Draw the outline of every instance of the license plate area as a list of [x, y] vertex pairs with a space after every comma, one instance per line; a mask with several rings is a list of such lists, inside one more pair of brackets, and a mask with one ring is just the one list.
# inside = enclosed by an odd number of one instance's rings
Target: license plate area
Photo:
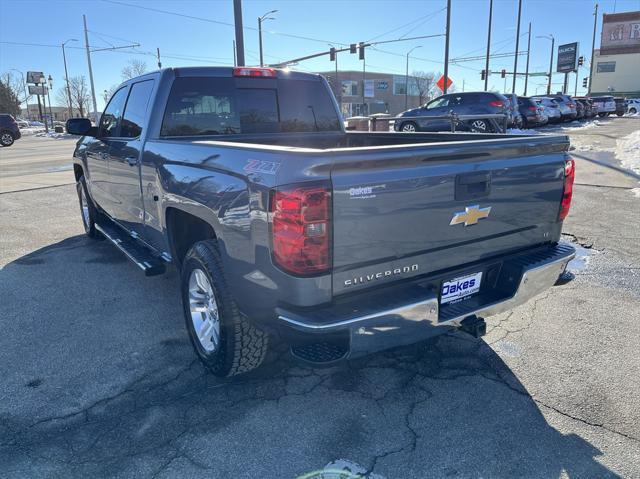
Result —
[[456, 277], [450, 280], [443, 280], [440, 291], [440, 304], [443, 305], [460, 301], [479, 292], [481, 287], [483, 272], [476, 272]]

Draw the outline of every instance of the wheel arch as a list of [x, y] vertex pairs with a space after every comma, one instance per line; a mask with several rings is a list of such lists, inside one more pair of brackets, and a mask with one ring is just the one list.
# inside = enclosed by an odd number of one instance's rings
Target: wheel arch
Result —
[[217, 240], [218, 236], [212, 224], [202, 217], [174, 206], [170, 206], [165, 209], [165, 225], [169, 247], [172, 257], [180, 267], [187, 252], [192, 245], [199, 241], [208, 240]]

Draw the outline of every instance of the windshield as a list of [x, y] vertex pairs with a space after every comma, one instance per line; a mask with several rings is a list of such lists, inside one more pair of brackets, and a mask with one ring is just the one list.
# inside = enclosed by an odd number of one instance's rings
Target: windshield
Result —
[[262, 84], [253, 81], [250, 88], [240, 88], [234, 78], [196, 77], [182, 77], [175, 80], [171, 90], [161, 129], [161, 136], [181, 136], [297, 132], [330, 131], [341, 131], [341, 125], [329, 93], [322, 82], [303, 80], [281, 80], [277, 82], [269, 81]]

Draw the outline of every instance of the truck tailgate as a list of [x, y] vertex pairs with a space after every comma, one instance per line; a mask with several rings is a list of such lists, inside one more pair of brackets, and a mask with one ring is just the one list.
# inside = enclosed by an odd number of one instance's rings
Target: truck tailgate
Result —
[[561, 226], [558, 215], [563, 188], [564, 164], [568, 142], [565, 137], [556, 137], [554, 142], [540, 138], [502, 140], [504, 144], [482, 141], [445, 148], [434, 145], [402, 151], [394, 148], [337, 154], [332, 167], [333, 199], [333, 291], [336, 295], [452, 268], [531, 246], [559, 240]]

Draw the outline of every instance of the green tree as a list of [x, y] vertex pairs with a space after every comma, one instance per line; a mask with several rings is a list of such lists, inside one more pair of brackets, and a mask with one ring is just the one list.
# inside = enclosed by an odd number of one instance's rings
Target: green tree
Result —
[[2, 80], [0, 80], [0, 113], [7, 113], [15, 117], [19, 116], [21, 112], [20, 106], [20, 102], [16, 94], [9, 84], [6, 83]]

